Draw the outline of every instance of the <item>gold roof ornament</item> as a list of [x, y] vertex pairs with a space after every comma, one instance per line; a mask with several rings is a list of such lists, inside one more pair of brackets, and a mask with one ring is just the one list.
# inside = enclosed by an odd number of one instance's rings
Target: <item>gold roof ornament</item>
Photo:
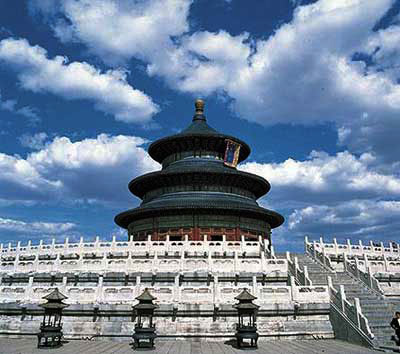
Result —
[[195, 102], [195, 107], [196, 109], [195, 114], [202, 115], [204, 113], [204, 109], [205, 103], [202, 99], [196, 99]]

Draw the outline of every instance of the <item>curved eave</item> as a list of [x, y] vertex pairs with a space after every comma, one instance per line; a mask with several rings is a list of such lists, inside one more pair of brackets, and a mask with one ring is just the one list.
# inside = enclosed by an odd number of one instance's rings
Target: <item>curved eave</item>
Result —
[[216, 170], [211, 169], [208, 171], [204, 168], [197, 167], [182, 169], [175, 171], [164, 170], [148, 173], [138, 177], [131, 181], [128, 186], [131, 193], [142, 199], [143, 197], [148, 191], [165, 186], [177, 185], [203, 181], [203, 183], [212, 180], [211, 177], [219, 178], [222, 185], [233, 185], [237, 186], [234, 180], [237, 179], [244, 179], [243, 187], [255, 194], [257, 199], [268, 193], [271, 187], [268, 181], [263, 178], [263, 177], [246, 172], [228, 168]]
[[240, 215], [242, 216], [245, 214], [255, 218], [259, 218], [267, 221], [271, 228], [276, 228], [283, 224], [284, 220], [284, 217], [278, 213], [274, 211], [260, 207], [234, 206], [236, 205], [218, 206], [218, 207], [205, 204], [203, 205], [194, 204], [190, 205], [176, 205], [167, 209], [156, 207], [143, 207], [143, 206], [128, 210], [117, 215], [114, 219], [115, 223], [121, 227], [127, 229], [130, 223], [141, 218], [163, 215], [180, 215], [186, 212], [190, 213], [194, 210], [198, 213], [203, 213], [213, 211], [224, 214]]
[[192, 133], [190, 134], [178, 134], [160, 139], [154, 142], [149, 146], [148, 153], [153, 159], [160, 163], [168, 156], [176, 152], [183, 151], [189, 151], [194, 148], [210, 149], [212, 151], [225, 152], [225, 140], [229, 139], [234, 141], [241, 145], [239, 156], [239, 162], [243, 161], [250, 155], [251, 149], [245, 142], [235, 137], [218, 133], [216, 134], [210, 134]]

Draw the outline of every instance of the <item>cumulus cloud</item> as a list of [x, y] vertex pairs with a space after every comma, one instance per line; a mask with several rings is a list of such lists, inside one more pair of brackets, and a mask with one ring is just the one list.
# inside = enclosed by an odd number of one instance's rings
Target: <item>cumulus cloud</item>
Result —
[[9, 231], [21, 233], [32, 234], [61, 234], [71, 230], [75, 229], [77, 225], [73, 223], [68, 222], [64, 223], [44, 222], [26, 222], [24, 221], [0, 217], [0, 231]]
[[11, 156], [0, 152], [0, 199], [23, 200], [44, 200], [49, 199], [52, 194], [56, 194], [58, 190], [62, 187], [62, 182], [57, 180], [50, 180], [42, 177], [34, 166], [29, 161], [18, 156]]
[[335, 236], [339, 238], [366, 239], [378, 239], [383, 240], [394, 239], [398, 239], [398, 232], [400, 225], [400, 201], [386, 200], [379, 201], [363, 200], [353, 200], [333, 206], [319, 205], [313, 205], [300, 209], [295, 209], [290, 216], [288, 222], [288, 230], [300, 237], [306, 234], [310, 235], [314, 238], [323, 234]]
[[359, 199], [400, 196], [400, 178], [394, 169], [389, 173], [385, 173], [376, 167], [376, 159], [372, 154], [366, 153], [358, 157], [346, 151], [340, 152], [333, 156], [323, 152], [313, 151], [307, 160], [297, 161], [290, 158], [280, 163], [265, 163], [249, 162], [241, 165], [240, 168], [245, 171], [257, 174], [269, 180], [272, 186], [271, 196], [275, 201], [286, 202], [299, 203], [318, 201], [324, 203], [341, 201], [353, 199]]
[[131, 136], [110, 136], [102, 134], [95, 139], [89, 139], [73, 142], [68, 137], [57, 137], [40, 150], [29, 154], [25, 159], [18, 156], [0, 154], [0, 199], [13, 200], [50, 201], [67, 202], [84, 201], [105, 203], [110, 202], [133, 202], [133, 198], [127, 190], [127, 183], [135, 176], [158, 168], [159, 165], [152, 160], [142, 146], [146, 142], [142, 138]]
[[18, 138], [19, 141], [22, 146], [35, 150], [39, 150], [43, 148], [44, 148], [44, 144], [46, 140], [48, 137], [46, 133], [45, 132], [41, 132], [33, 135], [27, 134], [25, 134]]
[[382, 169], [374, 155], [367, 153], [357, 156], [347, 151], [332, 155], [322, 152], [313, 151], [307, 160], [301, 161], [289, 159], [280, 163], [263, 163], [251, 162], [240, 165], [240, 169], [257, 174], [267, 179], [271, 183], [272, 188], [269, 194], [260, 201], [263, 206], [276, 210], [285, 215], [286, 221], [284, 225], [273, 232], [273, 238], [277, 245], [281, 246], [298, 248], [305, 235], [315, 238], [323, 234], [340, 238], [381, 239], [394, 239], [400, 228], [399, 216], [400, 210], [400, 188], [399, 167], [396, 163], [388, 169]]
[[[400, 91], [398, 83], [398, 45], [399, 27], [395, 25], [374, 32], [374, 26], [394, 4], [394, 0], [371, 1], [357, 0], [320, 0], [308, 5], [298, 6], [302, 2], [294, 1], [295, 8], [292, 21], [281, 26], [268, 38], [257, 38], [247, 33], [233, 36], [223, 30], [213, 33], [202, 31], [191, 33], [188, 19], [190, 0], [148, 1], [132, 2], [109, 0], [68, 0], [59, 5], [51, 6], [36, 0], [31, 3], [32, 8], [45, 14], [55, 33], [63, 41], [77, 41], [85, 44], [88, 49], [106, 61], [114, 60], [125, 61], [134, 57], [146, 62], [148, 75], [158, 75], [164, 78], [170, 86], [182, 91], [206, 95], [218, 92], [230, 97], [233, 110], [242, 118], [265, 125], [280, 123], [297, 124], [312, 124], [329, 121], [336, 124], [340, 134], [339, 142], [355, 152], [372, 151], [386, 163], [395, 161], [400, 152], [395, 132], [399, 131]], [[370, 65], [355, 55], [362, 52], [371, 58]]]
[[17, 71], [20, 83], [23, 88], [35, 92], [45, 92], [55, 94], [67, 99], [87, 99], [93, 101], [96, 109], [114, 116], [116, 120], [127, 122], [144, 122], [149, 120], [159, 109], [149, 96], [129, 85], [127, 81], [127, 72], [119, 69], [102, 72], [86, 62], [69, 62], [66, 57], [57, 56], [52, 59], [48, 59], [46, 50], [38, 46], [31, 46], [26, 39], [9, 39], [0, 40], [0, 60]]
[[191, 0], [154, 0], [150, 1], [82, 0], [78, 1], [72, 0], [67, 0], [57, 4], [40, 0], [30, 1], [31, 11], [42, 14], [50, 24], [55, 34], [62, 42], [77, 41], [85, 43], [91, 52], [96, 54], [109, 63], [121, 63], [133, 57], [139, 58], [147, 61], [159, 56], [163, 56], [164, 52], [174, 48], [170, 36], [178, 36], [190, 29], [187, 20]]

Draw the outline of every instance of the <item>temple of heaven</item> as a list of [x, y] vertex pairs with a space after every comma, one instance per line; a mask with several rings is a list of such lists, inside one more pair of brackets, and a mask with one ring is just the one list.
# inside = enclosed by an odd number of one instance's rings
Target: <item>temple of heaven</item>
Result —
[[284, 218], [278, 213], [259, 206], [256, 200], [270, 191], [270, 184], [262, 177], [237, 170], [236, 165], [246, 159], [250, 153], [250, 147], [238, 138], [220, 133], [208, 125], [204, 113], [204, 102], [196, 99], [195, 106], [196, 110], [191, 124], [180, 133], [157, 140], [150, 145], [148, 152], [152, 158], [162, 164], [162, 170], [136, 177], [129, 184], [129, 191], [143, 200], [139, 207], [122, 212], [115, 217], [115, 222], [121, 227], [127, 229], [130, 240], [146, 240], [150, 235], [152, 240], [165, 241], [168, 234], [171, 242], [185, 239], [198, 240], [221, 241], [224, 234], [227, 241], [239, 241], [243, 235], [246, 239], [257, 239], [260, 235], [270, 241], [271, 230], [283, 224]]

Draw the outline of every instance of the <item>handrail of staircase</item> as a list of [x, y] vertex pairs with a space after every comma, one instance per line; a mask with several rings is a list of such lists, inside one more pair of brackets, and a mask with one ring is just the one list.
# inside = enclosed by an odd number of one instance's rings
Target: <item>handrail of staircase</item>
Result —
[[291, 258], [290, 252], [286, 252], [286, 258], [288, 262], [288, 270], [291, 275], [294, 276], [295, 280], [301, 285], [308, 286], [312, 286], [312, 282], [310, 278], [309, 277], [307, 268], [305, 265], [303, 270], [299, 267], [298, 260], [299, 259], [295, 256], [293, 260]]
[[330, 270], [330, 271], [334, 271], [330, 258], [326, 255], [324, 248], [322, 248], [322, 252], [317, 251], [316, 247], [316, 243], [314, 240], [312, 243], [308, 241], [308, 237], [306, 235], [304, 239], [305, 252], [320, 263], [320, 264], [324, 266], [324, 268]]
[[332, 304], [341, 312], [344, 317], [356, 327], [366, 338], [371, 345], [374, 338], [374, 335], [371, 330], [369, 325], [368, 320], [362, 312], [359, 299], [354, 297], [354, 306], [346, 299], [344, 288], [341, 284], [338, 292], [333, 286], [332, 280], [331, 276], [328, 276], [328, 287]]
[[373, 275], [370, 267], [367, 268], [369, 272], [365, 272], [360, 268], [357, 257], [355, 257], [355, 264], [351, 263], [348, 259], [346, 254], [343, 254], [343, 258], [344, 270], [352, 275], [357, 279], [364, 283], [367, 287], [376, 293], [380, 296], [384, 295], [384, 291], [379, 284], [379, 282]]
[[275, 259], [277, 258], [275, 254], [275, 251], [273, 245], [268, 246], [270, 247], [265, 247], [264, 250], [266, 257], [270, 259]]

